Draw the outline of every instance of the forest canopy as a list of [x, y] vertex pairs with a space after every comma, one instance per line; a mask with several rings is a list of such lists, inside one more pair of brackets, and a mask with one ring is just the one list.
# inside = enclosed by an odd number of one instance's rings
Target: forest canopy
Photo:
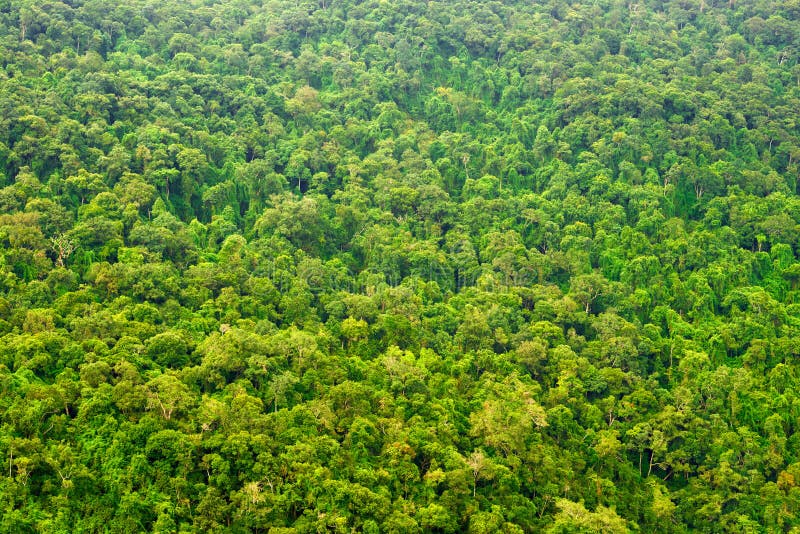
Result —
[[796, 532], [800, 523], [800, 104], [800, 2], [796, 0], [388, 1], [380, 0], [0, 0], [0, 532], [258, 532], [469, 533], [578, 532]]

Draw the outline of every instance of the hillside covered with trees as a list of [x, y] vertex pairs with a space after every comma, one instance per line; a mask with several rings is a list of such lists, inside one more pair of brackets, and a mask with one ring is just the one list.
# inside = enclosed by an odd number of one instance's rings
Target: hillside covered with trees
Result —
[[486, 0], [0, 0], [0, 532], [522, 533], [535, 532], [799, 532], [800, 504], [800, 0], [738, 0]]

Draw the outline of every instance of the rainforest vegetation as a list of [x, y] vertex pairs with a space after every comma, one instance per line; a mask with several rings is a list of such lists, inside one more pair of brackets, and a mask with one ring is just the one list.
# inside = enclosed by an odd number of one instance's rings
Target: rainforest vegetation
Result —
[[0, 532], [456, 533], [799, 532], [800, 502], [800, 0], [718, 0], [0, 0]]

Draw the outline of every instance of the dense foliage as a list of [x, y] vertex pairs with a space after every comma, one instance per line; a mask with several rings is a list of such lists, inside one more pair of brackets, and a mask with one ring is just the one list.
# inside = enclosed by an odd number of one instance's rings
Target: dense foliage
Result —
[[381, 0], [0, 0], [0, 531], [5, 532], [625, 532], [787, 532], [800, 523], [800, 173], [800, 1], [716, 0], [441, 1]]

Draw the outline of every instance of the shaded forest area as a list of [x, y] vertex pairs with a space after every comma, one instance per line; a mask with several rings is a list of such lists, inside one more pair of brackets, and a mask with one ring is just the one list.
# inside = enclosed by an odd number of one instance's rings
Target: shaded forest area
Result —
[[0, 532], [361, 532], [365, 533], [798, 532], [800, 521], [800, 183], [800, 1], [596, 0], [592, 1], [230, 0], [0, 0]]

